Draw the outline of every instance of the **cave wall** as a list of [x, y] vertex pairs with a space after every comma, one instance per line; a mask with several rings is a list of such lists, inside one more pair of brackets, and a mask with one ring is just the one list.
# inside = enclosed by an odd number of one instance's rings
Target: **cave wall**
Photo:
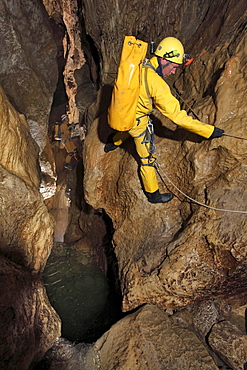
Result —
[[[245, 141], [228, 137], [210, 141], [204, 140], [180, 129], [173, 132], [158, 127], [156, 132], [157, 160], [161, 164], [159, 181], [161, 191], [173, 191], [176, 199], [165, 205], [150, 205], [144, 196], [138, 175], [138, 166], [133, 142], [127, 141], [121, 148], [107, 154], [104, 153], [104, 146], [110, 131], [103, 108], [103, 114], [92, 123], [84, 143], [84, 163], [85, 167], [84, 188], [86, 201], [97, 209], [104, 209], [113, 222], [114, 231], [112, 245], [118, 262], [119, 276], [123, 296], [122, 307], [124, 311], [129, 311], [148, 303], [172, 312], [184, 312], [185, 307], [192, 307], [192, 316], [186, 318], [187, 325], [190, 320], [194, 330], [211, 352], [216, 364], [220, 365], [215, 353], [232, 368], [243, 368], [246, 361], [246, 329], [239, 331], [235, 339], [232, 318], [234, 312], [241, 312], [245, 322], [246, 303], [246, 197], [245, 176], [246, 158]], [[156, 22], [150, 20], [157, 9], [162, 12], [161, 7], [146, 3], [147, 14], [142, 8], [138, 8], [140, 17], [143, 11], [145, 21], [139, 23], [131, 10], [135, 3], [118, 5], [117, 20], [112, 16], [112, 6], [107, 2], [101, 7], [91, 23], [93, 8], [91, 2], [85, 2], [84, 11], [86, 27], [102, 54], [105, 87], [111, 83], [117, 68], [123, 35], [134, 34], [147, 41], [153, 40], [158, 41], [168, 35], [178, 36], [185, 44], [185, 50], [196, 59], [187, 69], [177, 73], [175, 81], [168, 77], [168, 82], [181, 96], [181, 106], [188, 111], [188, 103], [203, 121], [224, 129], [226, 133], [246, 138], [246, 106], [243, 102], [246, 94], [246, 4], [240, 1], [236, 4], [228, 2], [191, 2], [175, 3], [176, 12], [164, 3], [164, 17], [155, 17]], [[142, 353], [141, 360], [147, 359], [145, 363], [140, 363], [127, 333], [129, 322], [123, 330], [121, 321], [96, 344], [103, 368], [118, 366], [122, 368], [130, 365], [137, 369], [150, 366], [150, 359]], [[142, 347], [144, 321], [139, 325], [137, 347]], [[125, 334], [119, 347], [114, 340], [115, 332]], [[213, 209], [191, 203], [184, 194]], [[172, 368], [160, 359], [161, 364], [152, 363], [153, 367]], [[180, 356], [178, 343], [174, 343], [175, 352], [173, 361]], [[236, 339], [242, 349], [238, 353], [232, 349]], [[220, 307], [216, 316], [213, 309], [212, 302], [218, 302]], [[104, 108], [107, 104], [104, 89], [100, 99]], [[111, 22], [106, 26], [102, 19], [111, 14]], [[178, 25], [170, 19], [180, 12]], [[114, 347], [114, 352], [111, 357], [108, 349]], [[148, 28], [151, 21], [150, 32], [141, 31]], [[126, 351], [120, 350], [124, 342]], [[167, 125], [167, 120], [162, 119], [162, 124]], [[221, 325], [221, 321], [227, 323], [225, 328]], [[198, 359], [199, 355], [192, 353]]]
[[[167, 136], [159, 130], [157, 141], [157, 160], [162, 165], [160, 171], [163, 181], [159, 183], [162, 191], [168, 189], [176, 194], [176, 199], [167, 205], [152, 205], [148, 204], [142, 191], [137, 173], [138, 167], [135, 157], [135, 152], [131, 141], [113, 153], [104, 154], [103, 148], [108, 133], [106, 118], [102, 115], [92, 126], [85, 140], [84, 158], [85, 168], [84, 188], [87, 202], [95, 208], [104, 208], [113, 221], [115, 232], [113, 238], [113, 243], [119, 264], [119, 273], [122, 286], [124, 310], [130, 310], [144, 303], [157, 303], [163, 307], [179, 308], [203, 296], [207, 297], [223, 294], [227, 296], [246, 289], [245, 281], [246, 261], [246, 231], [245, 214], [218, 211], [190, 204], [183, 195], [174, 188], [173, 183], [184, 192], [200, 202], [213, 207], [246, 212], [245, 167], [246, 158], [245, 141], [226, 137], [210, 141], [202, 140], [180, 129]], [[242, 103], [246, 92], [246, 32], [242, 32], [245, 24], [246, 4], [239, 2], [237, 7], [233, 7], [233, 2], [204, 4], [204, 16], [188, 34], [182, 28], [174, 26], [173, 34], [185, 41], [185, 51], [190, 44], [190, 52], [196, 59], [193, 65], [178, 76], [175, 86], [185, 101], [190, 104], [203, 121], [220, 127], [228, 133], [246, 137], [246, 127], [244, 119], [246, 108]], [[118, 33], [120, 29], [125, 33], [136, 32], [143, 23], [136, 22], [130, 10], [127, 24], [125, 20], [125, 6], [119, 10], [122, 28], [118, 26], [116, 35], [109, 31], [99, 19], [98, 26], [107, 39], [98, 38], [98, 42], [107, 40], [108, 46], [115, 43], [107, 37], [114, 37], [116, 48], [120, 46]], [[170, 11], [169, 6], [164, 10], [168, 17], [157, 23], [156, 35], [166, 36]], [[106, 62], [106, 70], [110, 59], [108, 49], [101, 46]], [[94, 24], [87, 24], [87, 29], [97, 38]], [[199, 2], [193, 2], [190, 9], [190, 14], [195, 14]], [[101, 8], [100, 17], [109, 10], [105, 5], [105, 12]], [[112, 54], [118, 55], [117, 49], [110, 48]], [[90, 13], [86, 3], [84, 11]], [[223, 13], [218, 12], [220, 5]], [[181, 19], [186, 18], [186, 12]], [[166, 174], [172, 183], [166, 179]]]
[[158, 42], [166, 36], [172, 35], [180, 38], [182, 42], [187, 42], [198, 28], [208, 11], [211, 3], [198, 1], [189, 2], [178, 0], [173, 6], [166, 1], [162, 2], [158, 0], [152, 1], [146, 1], [142, 3], [138, 1], [126, 2], [105, 1], [97, 2], [96, 0], [90, 1], [83, 1], [83, 12], [85, 21], [86, 31], [93, 39], [98, 50], [102, 56], [104, 75], [102, 75], [103, 82], [108, 81], [112, 82], [112, 73], [116, 71], [118, 64], [123, 39], [123, 35], [134, 35], [143, 40], [149, 42], [153, 41]]
[[[0, 369], [27, 369], [32, 361], [39, 361], [60, 335], [61, 325], [59, 317], [49, 303], [40, 274], [44, 268], [53, 244], [54, 221], [44, 202], [44, 196], [54, 193], [55, 176], [54, 160], [49, 144], [47, 127], [50, 110], [57, 81], [56, 48], [49, 23], [48, 16], [41, 2], [21, 1], [0, 1], [0, 39], [1, 49], [0, 60], [0, 107], [1, 125], [0, 140], [1, 196], [0, 219], [0, 288], [1, 292], [0, 315]], [[46, 176], [46, 186], [42, 197], [41, 192], [44, 173]]]
[[[53, 244], [54, 220], [50, 213], [55, 205], [53, 197], [57, 190], [57, 176], [53, 149], [48, 139], [48, 122], [58, 78], [58, 43], [51, 22], [62, 25], [66, 32], [59, 40], [63, 40], [64, 78], [72, 121], [84, 119], [86, 139], [83, 145], [83, 163], [84, 169], [83, 190], [87, 204], [99, 212], [104, 211], [112, 221], [114, 230], [112, 247], [117, 259], [123, 299], [123, 311], [129, 311], [145, 304], [158, 305], [162, 309], [148, 308], [164, 320], [164, 310], [178, 311], [190, 306], [194, 315], [194, 304], [216, 299], [231, 307], [229, 311], [246, 307], [246, 214], [222, 212], [193, 204], [177, 191], [169, 180], [160, 181], [161, 190], [172, 190], [177, 197], [168, 205], [150, 205], [145, 198], [139, 181], [135, 150], [130, 139], [114, 153], [105, 154], [103, 148], [110, 131], [104, 113], [99, 117], [99, 112], [106, 112], [111, 83], [115, 77], [124, 34], [133, 34], [147, 41], [159, 41], [170, 34], [181, 39], [189, 53], [195, 57], [195, 62], [185, 70], [181, 70], [175, 81], [175, 88], [204, 121], [221, 127], [228, 133], [247, 137], [245, 120], [246, 107], [243, 103], [246, 93], [246, 1], [179, 1], [172, 3], [161, 1], [132, 2], [56, 0], [33, 3], [29, 0], [12, 2], [1, 0], [1, 57], [0, 77], [2, 122], [0, 137], [1, 167], [1, 292], [6, 298], [1, 303], [1, 366], [7, 369], [28, 368], [31, 362], [38, 361], [60, 335], [60, 320], [48, 302], [40, 275], [45, 265]], [[213, 207], [247, 211], [245, 182], [246, 162], [245, 142], [228, 137], [211, 141], [202, 140], [178, 129], [174, 132], [158, 130], [157, 135], [157, 155], [163, 179], [166, 175], [184, 192], [203, 203]], [[95, 237], [97, 229], [96, 216], [91, 214], [89, 224], [73, 204], [73, 216], [66, 214], [66, 226], [69, 221], [73, 232], [64, 235], [70, 243], [86, 234], [86, 245], [91, 243], [90, 233], [100, 248], [101, 237]], [[221, 315], [206, 320], [208, 325], [201, 335], [204, 340], [211, 332], [211, 345], [217, 353], [222, 353], [218, 338], [232, 326], [214, 325], [223, 319]], [[98, 343], [97, 353], [101, 355], [104, 368], [116, 328]], [[247, 361], [245, 351], [238, 361], [227, 352], [228, 346], [222, 356], [230, 366], [240, 366]], [[116, 331], [125, 332], [124, 325], [131, 323], [131, 318], [119, 323]], [[139, 315], [144, 318], [140, 325], [144, 325], [148, 307]], [[116, 359], [121, 351], [121, 344], [114, 349]], [[131, 367], [139, 368], [134, 355]], [[123, 340], [127, 343], [132, 339], [127, 335]], [[198, 314], [198, 321], [203, 320], [203, 315]], [[212, 364], [206, 353], [205, 361]], [[139, 328], [136, 337], [141, 338]], [[112, 357], [112, 369], [116, 365]], [[237, 340], [241, 335], [236, 331]]]
[[56, 62], [57, 49], [52, 34], [52, 30], [49, 22], [49, 18], [41, 1], [39, 1], [34, 4], [29, 1], [20, 0], [15, 2], [11, 2], [2, 0], [0, 3], [1, 15], [1, 25], [0, 29], [1, 41], [1, 68], [0, 72], [1, 84], [8, 98], [13, 106], [21, 113], [25, 115], [32, 135], [39, 147], [39, 158], [45, 183], [49, 183], [49, 190], [44, 187], [42, 181], [41, 186], [44, 196], [46, 191], [49, 198], [55, 190], [55, 175], [54, 160], [50, 148], [47, 132], [47, 125], [54, 92], [57, 84], [58, 70]]
[[39, 362], [47, 351], [53, 344], [57, 337], [59, 337], [61, 330], [60, 319], [48, 300], [43, 283], [39, 276], [34, 277], [27, 271], [21, 268], [19, 264], [13, 262], [8, 258], [1, 256], [0, 261], [0, 271], [1, 275], [0, 282], [1, 301], [0, 304], [0, 325], [1, 329], [0, 334], [0, 365], [1, 369], [28, 369], [32, 362]]
[[[99, 247], [105, 234], [104, 222], [91, 212], [88, 222], [84, 215], [80, 216], [82, 188], [79, 189], [80, 196], [74, 194], [77, 184], [76, 173], [68, 180], [66, 175], [58, 179], [58, 172], [64, 172], [63, 163], [66, 153], [58, 148], [54, 151], [52, 144], [53, 127], [49, 126], [65, 111], [53, 111], [54, 95], [61, 80], [61, 61], [67, 60], [65, 84], [67, 88], [71, 118], [75, 122], [79, 121], [79, 111], [75, 104], [76, 96], [75, 68], [77, 81], [81, 81], [80, 90], [80, 112], [84, 112], [86, 108], [95, 98], [95, 87], [89, 76], [88, 66], [83, 68], [84, 59], [79, 38], [74, 37], [80, 28], [73, 6], [73, 2], [66, 4], [64, 18], [56, 19], [58, 24], [49, 16], [42, 2], [22, 1], [13, 2], [1, 1], [1, 38], [0, 99], [1, 131], [0, 135], [1, 147], [1, 231], [0, 235], [1, 241], [0, 253], [1, 289], [0, 328], [1, 335], [0, 358], [1, 369], [29, 368], [31, 363], [38, 362], [61, 334], [61, 321], [48, 300], [41, 276], [54, 243], [54, 231], [57, 220], [51, 215], [56, 207], [56, 195], [63, 195], [62, 199], [74, 203], [70, 210], [69, 221], [71, 225], [66, 239], [68, 243], [76, 242], [80, 249], [93, 256], [102, 269], [106, 269], [105, 257], [101, 250], [96, 256], [92, 247]], [[68, 187], [72, 181], [73, 199], [68, 200]], [[64, 233], [68, 224], [63, 207], [63, 221]], [[63, 40], [65, 24], [68, 30]], [[63, 182], [62, 192], [58, 192]], [[87, 97], [86, 90], [91, 92]], [[78, 55], [79, 50], [79, 63], [76, 58]], [[58, 163], [56, 156], [58, 152]]]

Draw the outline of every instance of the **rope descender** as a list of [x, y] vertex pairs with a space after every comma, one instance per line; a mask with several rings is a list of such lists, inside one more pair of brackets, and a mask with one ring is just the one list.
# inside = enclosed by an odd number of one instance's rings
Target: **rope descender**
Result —
[[146, 129], [144, 138], [142, 142], [142, 144], [150, 143], [150, 146], [149, 151], [151, 157], [154, 153], [155, 154], [156, 149], [155, 146], [154, 127], [152, 121], [149, 116], [149, 118], [148, 123]]

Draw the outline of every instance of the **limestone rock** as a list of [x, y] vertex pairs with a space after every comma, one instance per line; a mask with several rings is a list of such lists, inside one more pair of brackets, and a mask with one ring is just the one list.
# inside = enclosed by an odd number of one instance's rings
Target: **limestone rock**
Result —
[[50, 304], [46, 295], [42, 280], [38, 277], [34, 278], [31, 274], [26, 271], [22, 270], [19, 266], [3, 257], [0, 258], [0, 290], [1, 294], [0, 309], [0, 369], [18, 369], [27, 370], [32, 362], [39, 362], [47, 350], [52, 346], [54, 342], [60, 335], [60, 319]]
[[211, 347], [218, 356], [228, 364], [232, 368], [235, 370], [242, 370], [247, 362], [247, 338], [246, 333], [244, 333], [235, 326], [235, 325], [228, 321], [223, 321], [214, 325], [208, 337], [208, 342]]
[[[32, 136], [37, 143], [40, 155], [39, 159], [44, 176], [42, 180], [42, 192], [46, 197], [51, 196], [54, 191], [55, 176], [53, 156], [49, 156], [50, 150], [50, 144], [48, 140], [47, 130], [49, 114], [58, 77], [56, 59], [57, 52], [55, 43], [52, 37], [52, 30], [50, 25], [48, 16], [42, 3], [25, 0], [12, 3], [8, 1], [2, 0], [0, 2], [1, 25], [0, 30], [0, 43], [1, 51], [0, 62], [1, 66], [0, 71], [0, 82], [11, 103], [18, 112], [25, 115]], [[47, 181], [49, 189], [45, 190]]]
[[0, 217], [1, 219], [1, 233], [0, 237], [1, 243], [1, 253], [8, 257], [15, 262], [37, 273], [41, 271], [44, 267], [52, 246], [53, 226], [53, 220], [48, 211], [39, 192], [29, 186], [19, 178], [6, 171], [4, 167], [0, 167], [1, 187], [0, 185], [1, 199]]
[[155, 306], [147, 305], [130, 315], [129, 315], [117, 323], [96, 342], [94, 347], [99, 353], [99, 361], [101, 370], [122, 369], [138, 369], [142, 370], [147, 369], [163, 369], [172, 370], [193, 368], [194, 369], [218, 369], [212, 360], [204, 347], [194, 333], [173, 323], [173, 320], [161, 309]]
[[198, 302], [194, 305], [191, 313], [194, 327], [199, 338], [203, 341], [204, 341], [214, 324], [217, 323], [224, 318], [224, 317], [219, 307], [215, 301], [211, 300], [207, 301], [206, 300], [202, 302]]
[[[85, 141], [84, 152], [84, 164], [85, 168], [84, 185], [86, 201], [97, 209], [104, 209], [114, 224], [113, 246], [117, 257], [123, 295], [123, 310], [130, 310], [144, 303], [158, 304], [165, 308], [180, 308], [201, 298], [207, 299], [219, 295], [240, 294], [246, 290], [246, 205], [247, 196], [245, 184], [246, 170], [246, 141], [225, 137], [208, 141], [179, 129], [168, 135], [159, 127], [157, 133], [157, 160], [160, 165], [160, 191], [173, 191], [176, 196], [173, 201], [165, 205], [149, 205], [144, 195], [138, 177], [138, 162], [133, 144], [130, 140], [114, 151], [106, 154], [103, 150], [109, 132], [105, 115], [101, 115], [91, 126]], [[176, 87], [196, 99], [195, 110], [199, 107], [203, 114], [202, 119], [206, 122], [217, 125], [227, 132], [247, 138], [244, 120], [246, 113], [246, 106], [241, 103], [246, 95], [246, 76], [243, 71], [246, 60], [244, 34], [240, 33], [235, 38], [231, 36], [227, 45], [225, 35], [221, 33], [216, 47], [213, 51], [207, 39], [207, 50], [202, 49], [197, 62], [176, 80]], [[244, 24], [244, 18], [238, 7], [232, 11], [233, 23], [225, 22], [234, 30], [233, 22], [240, 26]], [[204, 207], [191, 203], [185, 195], [206, 206]], [[207, 84], [214, 72], [215, 78], [210, 86]], [[198, 63], [203, 60], [204, 68], [198, 68]], [[231, 51], [231, 57], [227, 53], [228, 46]], [[220, 27], [215, 18], [215, 27]], [[204, 24], [205, 28], [210, 28], [209, 24]], [[194, 34], [200, 34], [200, 28]], [[229, 10], [224, 8], [227, 16]], [[208, 97], [213, 94], [214, 100]], [[225, 98], [229, 104], [224, 104]], [[213, 9], [209, 9], [212, 16]]]
[[18, 113], [10, 103], [2, 88], [0, 86], [0, 110], [1, 122], [0, 147], [1, 165], [5, 167], [10, 172], [19, 177], [30, 185], [38, 189], [40, 181], [40, 171], [38, 163], [38, 149], [37, 145], [31, 136], [29, 127], [24, 115]]
[[[92, 55], [88, 56], [91, 60], [91, 65], [88, 65], [82, 47], [82, 41], [85, 42], [82, 32], [82, 26], [80, 22], [79, 11], [80, 11], [78, 3], [75, 1], [51, 1], [43, 0], [44, 5], [49, 15], [54, 19], [57, 24], [63, 24], [65, 29], [65, 34], [61, 41], [62, 45], [62, 50], [64, 61], [64, 67], [63, 74], [65, 87], [68, 100], [68, 113], [70, 122], [79, 123], [88, 106], [96, 99], [96, 89], [93, 82], [90, 78], [90, 68], [92, 68], [93, 60]], [[85, 43], [85, 49], [89, 46]]]
[[[216, 293], [223, 281], [227, 278], [231, 290], [231, 282], [238, 274], [238, 270], [243, 272], [239, 276], [239, 289], [243, 288], [245, 273], [244, 263], [245, 249], [241, 247], [244, 239], [245, 215], [237, 215], [239, 221], [230, 232], [228, 225], [232, 213], [225, 213], [219, 218], [217, 212], [201, 208], [191, 215], [185, 229], [180, 233], [181, 226], [189, 214], [185, 203], [179, 203], [178, 199], [165, 206], [161, 205], [150, 206], [146, 201], [136, 174], [137, 166], [132, 156], [133, 148], [128, 144], [122, 149], [118, 149], [112, 153], [104, 154], [103, 145], [96, 136], [102, 131], [104, 121], [100, 119], [92, 125], [91, 129], [85, 141], [84, 162], [86, 166], [84, 185], [86, 199], [95, 208], [104, 208], [113, 221], [115, 229], [114, 240], [117, 255], [122, 276], [126, 276], [123, 284], [124, 300], [124, 309], [132, 308], [146, 302], [152, 303], [157, 302], [165, 306], [183, 306], [190, 302], [194, 292], [199, 297]], [[186, 157], [182, 157], [178, 144], [165, 139], [164, 146], [160, 143], [160, 157], [170, 159], [166, 167], [166, 173], [172, 173], [171, 165], [181, 158], [180, 166], [176, 166], [177, 172], [176, 179], [195, 179], [194, 198], [200, 199], [202, 192], [199, 177], [203, 176], [204, 181], [208, 181], [207, 197], [212, 199], [212, 205], [218, 204], [219, 208], [236, 209], [236, 199], [239, 204], [239, 211], [245, 203], [244, 180], [244, 174], [238, 171], [238, 179], [228, 170], [228, 175], [231, 179], [231, 186], [233, 190], [227, 190], [225, 181], [221, 178], [210, 187], [211, 178], [206, 178], [202, 166], [206, 167], [202, 153], [210, 155], [216, 151], [211, 151], [207, 143], [202, 143], [201, 147], [195, 144], [201, 162], [194, 158], [197, 167], [186, 174]], [[225, 170], [229, 164], [234, 168], [236, 161], [223, 155], [219, 149], [219, 156], [215, 158], [215, 163], [220, 162], [220, 167], [213, 176], [219, 177], [219, 171]], [[238, 255], [239, 265], [230, 251], [234, 242], [234, 255]], [[235, 188], [235, 180], [239, 184]], [[234, 194], [229, 198], [230, 191]], [[180, 187], [184, 185], [179, 181]], [[212, 233], [212, 228], [217, 233]], [[226, 241], [230, 237], [229, 241], [230, 245]], [[222, 188], [226, 189], [223, 194]], [[219, 188], [221, 194], [219, 199]]]
[[75, 344], [63, 338], [59, 338], [52, 347], [47, 353], [43, 359], [38, 365], [38, 369], [63, 370], [74, 370], [79, 369], [88, 370], [99, 369], [98, 364], [98, 354], [94, 350], [90, 344], [81, 343]]
[[0, 185], [1, 203], [0, 211], [1, 223], [1, 232], [0, 236], [1, 242], [1, 251], [15, 262], [33, 271], [38, 272], [43, 269], [52, 247], [53, 225], [53, 220], [46, 207], [39, 191], [40, 173], [37, 158], [37, 146], [30, 134], [29, 128], [24, 116], [17, 113], [6, 97], [2, 89], [0, 92], [1, 106], [0, 111], [2, 124], [0, 138], [0, 151], [1, 155], [0, 166], [0, 171], [1, 181]]
[[[27, 119], [36, 123], [46, 132], [49, 112], [51, 105], [57, 81], [56, 48], [49, 23], [48, 16], [43, 5], [39, 2], [34, 3], [28, 0], [20, 1], [13, 3], [3, 0], [0, 1], [1, 26], [0, 30], [1, 38], [1, 65], [0, 74], [1, 84], [11, 101], [19, 112], [25, 114]], [[45, 141], [39, 143], [41, 148], [45, 147]]]

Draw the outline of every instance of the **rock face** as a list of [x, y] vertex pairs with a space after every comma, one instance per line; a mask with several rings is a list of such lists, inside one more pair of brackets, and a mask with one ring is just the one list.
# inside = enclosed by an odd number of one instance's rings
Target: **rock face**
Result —
[[234, 325], [230, 322], [224, 321], [214, 325], [209, 336], [209, 344], [214, 351], [233, 369], [243, 369], [243, 365], [247, 363], [247, 336], [242, 332]]
[[0, 217], [1, 221], [0, 226], [1, 253], [0, 262], [1, 287], [0, 322], [1, 343], [0, 352], [0, 368], [5, 369], [28, 368], [31, 362], [40, 360], [45, 353], [60, 334], [60, 319], [48, 301], [44, 287], [39, 273], [43, 270], [52, 247], [54, 222], [45, 205], [42, 197], [39, 192], [40, 174], [38, 163], [38, 148], [30, 133], [29, 127], [24, 115], [18, 113], [10, 103], [1, 88], [0, 92], [1, 140], [0, 150], [1, 154], [0, 173], [1, 181], [0, 190], [1, 198]]
[[[118, 2], [59, 0], [34, 2], [26, 0], [12, 2], [0, 0], [1, 27], [0, 102], [1, 129], [0, 134], [0, 245], [1, 300], [0, 305], [0, 367], [4, 369], [30, 368], [31, 364], [39, 361], [60, 335], [60, 319], [48, 301], [41, 276], [52, 248], [54, 231], [56, 240], [79, 249], [96, 252], [96, 259], [102, 270], [107, 271], [104, 249], [105, 235], [110, 228], [111, 250], [122, 291], [122, 307], [126, 315], [99, 339], [94, 346], [70, 351], [77, 368], [83, 363], [84, 369], [185, 369], [194, 368], [211, 369], [229, 366], [233, 369], [243, 369], [247, 362], [245, 317], [246, 305], [246, 213], [246, 141], [228, 136], [210, 141], [204, 140], [169, 124], [163, 117], [161, 122], [172, 130], [162, 128], [159, 120], [154, 118], [161, 191], [174, 191], [175, 197], [171, 203], [153, 205], [147, 202], [139, 180], [137, 156], [132, 140], [127, 140], [120, 149], [106, 154], [103, 149], [110, 131], [106, 118], [112, 83], [116, 74], [124, 34], [133, 34], [147, 41], [159, 41], [167, 35], [178, 36], [196, 61], [186, 69], [180, 70], [176, 79], [167, 81], [181, 96], [183, 109], [189, 104], [200, 119], [223, 129], [229, 134], [247, 138], [245, 97], [246, 93], [246, 1], [187, 1], [177, 0], [175, 4], [157, 0], [145, 3], [124, 1]], [[86, 137], [82, 145], [83, 134], [76, 143], [83, 158], [69, 176], [64, 170], [64, 153], [52, 139], [53, 119], [62, 113], [67, 102], [71, 121], [79, 121]], [[51, 369], [72, 369], [68, 359], [62, 368], [63, 350], [56, 344], [53, 348], [61, 358]], [[56, 106], [54, 94], [63, 94], [63, 104]]]
[[[225, 136], [211, 141], [202, 140], [178, 128], [175, 132], [160, 128], [159, 122], [156, 129], [157, 159], [160, 166], [160, 190], [173, 191], [177, 197], [166, 205], [151, 205], [147, 203], [139, 181], [135, 149], [131, 140], [115, 151], [105, 154], [103, 148], [110, 131], [103, 113], [91, 126], [84, 144], [84, 191], [87, 202], [97, 209], [104, 209], [111, 219], [114, 227], [113, 246], [118, 261], [119, 273], [123, 297], [123, 310], [128, 311], [146, 303], [156, 304], [165, 309], [180, 310], [189, 305], [197, 307], [202, 300], [206, 303], [212, 298], [224, 301], [231, 311], [239, 305], [246, 309], [246, 191], [245, 183], [246, 171], [246, 141]], [[224, 129], [226, 133], [246, 138], [247, 134], [245, 121], [246, 107], [243, 103], [246, 92], [246, 32], [244, 24], [246, 13], [246, 4], [239, 2], [237, 8], [231, 2], [211, 5], [204, 20], [188, 27], [191, 33], [172, 33], [188, 43], [186, 50], [197, 58], [194, 63], [176, 78], [174, 94], [178, 91], [182, 97], [181, 104], [187, 110], [186, 102], [203, 121]], [[193, 324], [199, 337], [207, 344], [207, 335], [211, 336], [209, 351], [213, 351], [232, 368], [243, 368], [246, 361], [245, 327], [241, 334], [232, 324], [216, 324], [228, 314], [223, 310], [215, 312], [212, 308], [205, 321], [201, 312]], [[98, 21], [89, 22], [92, 9], [91, 4], [85, 2], [86, 27], [103, 53], [105, 71], [115, 72], [120, 45], [118, 28], [113, 37], [114, 20], [109, 28], [104, 27], [102, 20], [110, 11], [107, 7], [99, 11]], [[143, 24], [148, 28], [149, 22], [131, 23], [129, 16], [128, 22], [122, 21], [124, 34], [137, 34]], [[232, 335], [228, 345], [223, 346], [225, 333], [231, 326]], [[127, 365], [114, 365], [114, 359], [121, 357], [122, 353], [120, 348], [112, 358], [111, 368]], [[231, 341], [239, 344], [239, 352], [233, 356]], [[160, 39], [167, 35], [167, 27], [161, 24]], [[122, 20], [129, 5], [116, 12]], [[206, 206], [201, 206], [189, 201], [185, 194]], [[140, 368], [133, 357], [130, 368]], [[222, 5], [224, 21], [217, 10]], [[109, 334], [109, 342], [114, 336], [114, 329]], [[101, 32], [105, 36], [104, 40], [97, 35]], [[152, 37], [152, 31], [144, 35]], [[118, 333], [122, 333], [122, 328], [118, 328]], [[238, 332], [236, 341], [233, 336]], [[111, 45], [110, 52], [106, 45]], [[114, 43], [112, 37], [119, 41]], [[243, 297], [241, 303], [237, 299]], [[166, 13], [168, 20], [169, 8]], [[214, 347], [214, 338], [217, 343]]]
[[60, 336], [60, 321], [58, 316], [49, 303], [43, 284], [40, 277], [33, 278], [28, 272], [23, 270], [16, 264], [1, 256], [0, 265], [0, 274], [1, 272], [0, 285], [1, 298], [0, 307], [0, 324], [1, 328], [0, 335], [0, 365], [1, 369], [28, 369], [31, 362], [41, 360], [45, 353], [53, 344], [55, 339]]
[[[53, 26], [54, 32], [54, 37], [57, 39], [59, 47], [58, 57], [63, 59], [64, 63], [62, 72], [67, 98], [68, 113], [70, 122], [77, 123], [81, 121], [89, 105], [93, 103], [96, 97], [96, 89], [95, 85], [97, 79], [95, 62], [88, 43], [83, 32], [84, 24], [81, 23], [81, 9], [79, 3], [73, 0], [69, 1], [65, 0], [55, 1], [57, 0], [43, 0], [43, 3], [50, 17], [55, 21]], [[64, 33], [60, 39], [58, 37], [60, 31], [58, 27], [63, 25]]]
[[95, 347], [98, 351], [100, 365], [102, 370], [121, 369], [138, 369], [142, 370], [157, 369], [171, 370], [184, 369], [207, 369], [213, 370], [218, 368], [214, 363], [203, 345], [193, 332], [179, 326], [161, 309], [155, 306], [147, 305], [135, 313], [128, 316], [112, 327], [110, 331], [106, 333], [95, 343]]
[[48, 16], [42, 3], [39, 1], [34, 4], [28, 0], [12, 2], [1, 0], [0, 3], [1, 25], [0, 29], [1, 57], [0, 82], [12, 105], [21, 113], [25, 115], [32, 135], [39, 147], [40, 161], [43, 175], [50, 184], [50, 188], [48, 193], [54, 192], [55, 173], [54, 164], [54, 160], [51, 155], [47, 132], [47, 127], [50, 110], [57, 81], [58, 71], [56, 60], [56, 45], [52, 37], [52, 30], [50, 25]]
[[60, 318], [49, 303], [40, 274], [44, 268], [53, 244], [54, 221], [49, 212], [39, 191], [42, 177], [40, 167], [49, 171], [46, 178], [54, 186], [54, 160], [49, 148], [47, 126], [49, 113], [57, 78], [56, 50], [45, 9], [40, 2], [34, 3], [27, 1], [16, 2], [0, 1], [1, 24], [0, 29], [1, 38], [0, 103], [1, 128], [0, 133], [0, 176], [1, 180], [0, 191], [1, 200], [0, 213], [0, 273], [1, 277], [0, 340], [0, 369], [27, 369], [32, 361], [39, 361], [60, 335]]
[[[0, 74], [1, 78], [1, 83], [6, 93], [19, 112], [25, 114], [28, 119], [30, 126], [34, 125], [34, 133], [39, 134], [43, 133], [43, 140], [40, 134], [41, 142], [39, 143], [42, 150], [45, 145], [44, 139], [46, 138], [47, 130], [47, 124], [54, 91], [57, 81], [56, 46], [51, 33], [48, 16], [42, 3], [38, 1], [34, 4], [28, 0], [21, 1], [17, 0], [14, 4], [5, 0], [1, 0], [0, 4], [1, 10], [1, 70]], [[39, 132], [37, 132], [37, 125], [41, 127]]]
[[24, 116], [17, 113], [6, 97], [1, 89], [1, 139], [1, 191], [1, 252], [8, 256], [12, 260], [33, 272], [39, 273], [44, 267], [52, 246], [52, 240], [54, 223], [45, 205], [42, 197], [39, 192], [40, 174], [37, 155], [38, 152], [36, 143], [31, 137], [29, 128], [26, 120]]
[[[86, 200], [95, 208], [103, 208], [112, 219], [114, 227], [113, 245], [119, 264], [119, 275], [121, 280], [123, 296], [123, 307], [125, 311], [135, 308], [144, 303], [158, 304], [164, 308], [178, 308], [202, 298], [220, 295], [233, 295], [246, 291], [246, 190], [245, 186], [246, 166], [245, 141], [226, 137], [209, 141], [203, 140], [179, 129], [167, 136], [159, 129], [157, 133], [157, 160], [161, 166], [159, 171], [161, 178], [160, 187], [164, 192], [167, 188], [175, 193], [176, 197], [172, 202], [166, 205], [151, 205], [147, 203], [137, 175], [138, 167], [135, 157], [135, 153], [131, 140], [115, 151], [105, 154], [103, 148], [108, 132], [105, 116], [93, 122], [85, 141], [84, 158], [85, 170], [84, 185]], [[226, 133], [247, 137], [245, 121], [246, 107], [242, 104], [246, 91], [246, 77], [244, 71], [246, 59], [244, 34], [239, 33], [234, 37], [228, 37], [237, 25], [241, 28], [244, 22], [238, 7], [230, 12], [235, 25], [231, 24], [226, 8], [226, 34], [220, 32], [217, 38], [205, 41], [205, 48], [198, 53], [195, 64], [177, 78], [176, 87], [192, 106], [191, 97], [197, 101], [192, 107], [202, 120], [224, 129]], [[194, 32], [193, 38], [199, 37], [204, 26], [205, 35], [211, 27], [210, 23], [203, 22], [200, 28]], [[199, 206], [189, 202], [184, 193], [210, 208]], [[214, 9], [209, 8], [211, 16]], [[220, 25], [214, 20], [220, 30]], [[215, 44], [215, 49], [210, 45]]]

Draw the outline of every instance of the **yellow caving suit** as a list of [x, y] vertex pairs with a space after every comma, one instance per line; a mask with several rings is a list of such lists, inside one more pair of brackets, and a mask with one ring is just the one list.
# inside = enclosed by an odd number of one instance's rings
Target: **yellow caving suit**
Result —
[[[134, 138], [136, 149], [142, 164], [140, 170], [140, 172], [144, 188], [146, 192], [153, 193], [159, 189], [155, 168], [153, 166], [155, 159], [149, 152], [150, 143], [141, 143], [143, 142], [148, 122], [148, 116], [145, 116], [137, 120], [141, 116], [151, 111], [153, 108], [152, 104], [165, 116], [178, 125], [189, 131], [190, 131], [206, 138], [210, 137], [214, 130], [214, 126], [198, 121], [187, 115], [186, 111], [180, 109], [179, 101], [173, 96], [167, 83], [159, 76], [155, 70], [158, 66], [158, 62], [157, 57], [152, 57], [149, 62], [154, 68], [146, 66], [142, 66], [142, 80], [136, 112], [136, 124], [127, 132], [117, 132], [113, 139], [114, 144], [119, 145], [130, 135]], [[148, 92], [145, 86], [146, 82], [148, 87]]]

